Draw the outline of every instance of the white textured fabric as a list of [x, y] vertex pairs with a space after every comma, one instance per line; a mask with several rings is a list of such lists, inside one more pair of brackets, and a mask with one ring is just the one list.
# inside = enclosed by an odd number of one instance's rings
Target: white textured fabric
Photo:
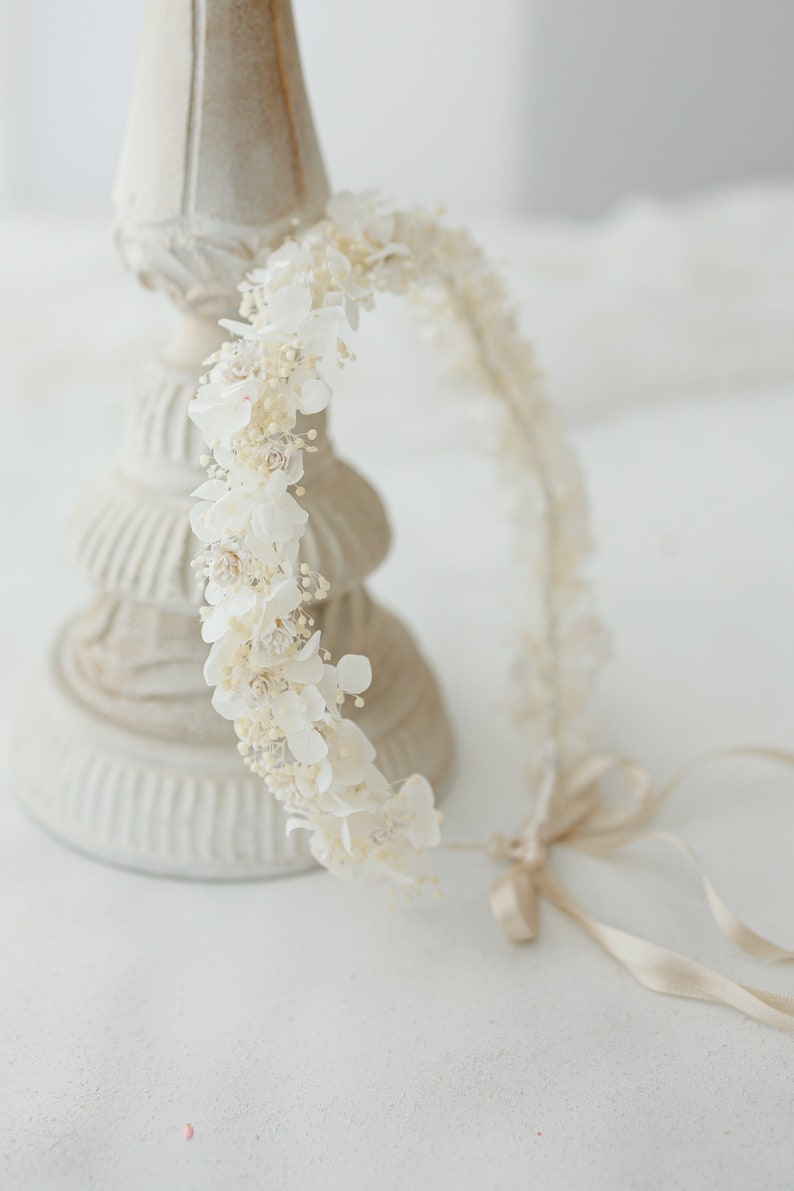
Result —
[[[83, 859], [43, 836], [5, 796], [0, 810], [0, 1185], [17, 1191], [98, 1187], [239, 1188], [526, 1188], [786, 1187], [791, 1181], [790, 1040], [719, 1008], [659, 998], [640, 988], [558, 913], [544, 913], [539, 941], [522, 949], [506, 943], [490, 917], [487, 894], [493, 866], [478, 855], [443, 854], [438, 861], [445, 897], [389, 912], [378, 894], [362, 896], [320, 873], [268, 884], [194, 885], [133, 876]], [[572, 413], [594, 503], [599, 601], [614, 634], [614, 656], [595, 701], [601, 746], [637, 756], [661, 778], [696, 753], [730, 743], [792, 743], [794, 680], [792, 521], [794, 514], [794, 351], [791, 333], [794, 190], [705, 199], [680, 212], [648, 208], [591, 230], [482, 224], [483, 239], [509, 260], [553, 386]], [[479, 442], [482, 432], [397, 310], [363, 334], [359, 362], [340, 388], [334, 419], [336, 439], [381, 489], [396, 527], [396, 548], [372, 586], [411, 620], [442, 678], [459, 739], [458, 773], [445, 807], [448, 838], [472, 838], [515, 827], [524, 810], [518, 746], [499, 710], [509, 653], [509, 610], [518, 606], [505, 504]], [[161, 314], [108, 266], [100, 230], [42, 228], [3, 233], [13, 292], [11, 351], [3, 384], [5, 547], [2, 713], [9, 724], [23, 679], [60, 618], [85, 592], [56, 552], [59, 525], [85, 474], [113, 450], [120, 407], [111, 368], [134, 363]], [[662, 818], [697, 848], [718, 886], [730, 877], [738, 913], [763, 933], [792, 944], [794, 790], [786, 774], [728, 762], [694, 779]], [[560, 856], [559, 868], [600, 918], [642, 933], [750, 982], [794, 994], [794, 970], [765, 968], [729, 953], [699, 902], [697, 880], [676, 858], [644, 845], [618, 860]], [[74, 296], [51, 332], [22, 264], [32, 248], [55, 293]], [[84, 319], [92, 312], [110, 345], [93, 350]], [[672, 270], [671, 242], [689, 263]], [[720, 343], [742, 364], [730, 373]], [[735, 868], [738, 839], [748, 867]], [[644, 314], [638, 293], [655, 293]]]

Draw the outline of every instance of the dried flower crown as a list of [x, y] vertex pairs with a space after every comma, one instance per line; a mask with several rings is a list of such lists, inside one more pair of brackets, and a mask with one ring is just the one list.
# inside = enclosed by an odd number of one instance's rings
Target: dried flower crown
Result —
[[511, 470], [519, 493], [519, 516], [529, 575], [522, 654], [516, 675], [518, 717], [528, 734], [530, 777], [539, 799], [551, 797], [561, 766], [573, 760], [583, 745], [582, 707], [600, 652], [600, 629], [592, 614], [580, 566], [587, 547], [584, 502], [578, 472], [544, 395], [530, 347], [520, 339], [500, 281], [466, 232], [448, 228], [432, 213], [391, 208], [375, 192], [339, 194], [329, 202], [325, 219], [283, 243], [242, 285], [241, 321], [221, 323], [235, 335], [212, 358], [189, 412], [213, 454], [191, 518], [194, 531], [205, 546], [195, 562], [206, 585], [202, 635], [211, 648], [204, 672], [217, 710], [234, 723], [242, 756], [288, 813], [287, 830], [307, 829], [314, 858], [339, 877], [379, 874], [411, 888], [426, 879], [428, 850], [439, 842], [439, 819], [429, 781], [416, 774], [394, 787], [377, 766], [376, 749], [359, 727], [343, 715], [346, 698], [360, 699], [372, 679], [368, 658], [348, 654], [332, 665], [310, 612], [313, 604], [326, 598], [331, 585], [299, 558], [308, 516], [300, 504], [304, 452], [312, 452], [316, 430], [300, 431], [300, 416], [320, 413], [333, 395], [325, 371], [352, 358], [347, 338], [382, 291], [423, 298], [441, 329], [456, 326], [486, 390], [498, 396], [502, 431], [500, 461]]
[[[673, 791], [696, 766], [727, 755], [708, 755], [657, 790], [644, 767], [625, 759], [588, 754], [581, 710], [600, 656], [602, 635], [581, 570], [587, 547], [585, 508], [578, 470], [546, 400], [529, 346], [521, 340], [499, 280], [467, 233], [449, 229], [427, 211], [391, 209], [371, 193], [339, 195], [328, 204], [327, 218], [283, 244], [242, 286], [241, 322], [224, 323], [237, 336], [218, 351], [189, 411], [213, 452], [191, 523], [205, 547], [196, 560], [207, 589], [202, 631], [211, 648], [205, 671], [217, 710], [234, 721], [242, 756], [289, 812], [288, 829], [307, 829], [314, 858], [340, 877], [380, 875], [414, 891], [427, 879], [427, 851], [439, 843], [439, 819], [429, 783], [418, 774], [393, 787], [376, 765], [376, 750], [360, 728], [341, 714], [348, 695], [359, 701], [372, 676], [368, 658], [349, 654], [332, 666], [310, 611], [328, 595], [330, 583], [299, 558], [308, 515], [300, 504], [304, 452], [313, 450], [314, 430], [301, 431], [299, 418], [325, 409], [332, 390], [321, 370], [352, 358], [346, 337], [380, 292], [407, 293], [430, 306], [440, 329], [460, 328], [470, 368], [476, 367], [501, 421], [500, 464], [513, 480], [526, 565], [525, 612], [513, 707], [529, 745], [528, 774], [534, 799], [533, 812], [516, 837], [473, 845], [511, 863], [492, 884], [491, 907], [507, 938], [517, 942], [536, 937], [540, 898], [562, 909], [640, 982], [655, 991], [725, 1004], [778, 1029], [794, 1034], [794, 999], [735, 981], [640, 937], [600, 922], [571, 894], [548, 861], [557, 843], [604, 856], [637, 841], [656, 838], [672, 846], [696, 867], [717, 926], [739, 949], [768, 960], [794, 959], [794, 953], [751, 930], [720, 898], [692, 849], [676, 836], [647, 826]], [[622, 776], [629, 796], [617, 811], [602, 803], [600, 782], [610, 774]], [[739, 753], [794, 768], [794, 752], [756, 747]]]

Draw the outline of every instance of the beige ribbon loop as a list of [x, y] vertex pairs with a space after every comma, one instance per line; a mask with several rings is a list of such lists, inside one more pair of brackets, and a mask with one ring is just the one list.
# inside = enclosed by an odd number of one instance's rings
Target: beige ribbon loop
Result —
[[[673, 847], [688, 859], [698, 872], [711, 913], [723, 934], [746, 953], [771, 962], [794, 959], [794, 953], [756, 933], [732, 912], [716, 891], [696, 853], [680, 838], [666, 831], [648, 830], [643, 827], [681, 782], [697, 768], [716, 760], [732, 757], [763, 759], [794, 768], [794, 752], [756, 748], [722, 750], [700, 758], [682, 770], [657, 793], [646, 769], [632, 761], [605, 756], [590, 756], [561, 776], [550, 801], [546, 820], [529, 822], [523, 833], [501, 853], [515, 860], [511, 868], [498, 876], [491, 889], [492, 911], [508, 939], [514, 942], [532, 941], [537, 935], [540, 897], [544, 897], [578, 923], [609, 954], [620, 963], [644, 986], [659, 993], [722, 1003], [775, 1028], [794, 1034], [794, 998], [738, 983], [694, 961], [644, 939], [594, 919], [572, 895], [548, 865], [546, 844], [560, 843], [588, 853], [606, 855], [635, 842], [654, 839]], [[612, 773], [622, 776], [629, 796], [622, 809], [610, 812], [602, 804], [599, 782]]]
[[533, 940], [537, 937], [539, 901], [535, 870], [522, 863], [516, 863], [493, 882], [490, 895], [492, 911], [506, 936], [511, 942], [525, 942]]

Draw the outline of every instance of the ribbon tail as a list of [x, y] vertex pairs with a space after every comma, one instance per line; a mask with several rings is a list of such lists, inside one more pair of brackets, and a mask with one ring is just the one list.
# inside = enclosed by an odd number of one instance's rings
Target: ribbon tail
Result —
[[722, 1003], [739, 1011], [748, 1017], [794, 1035], [794, 998], [741, 984], [705, 966], [633, 934], [608, 925], [593, 918], [570, 893], [547, 866], [537, 877], [538, 888], [545, 897], [574, 920], [642, 985], [652, 991], [684, 998]]
[[794, 960], [794, 952], [783, 947], [759, 934], [746, 925], [727, 905], [718, 894], [697, 854], [681, 838], [666, 832], [648, 833], [647, 838], [656, 838], [675, 848], [688, 859], [698, 873], [713, 917], [723, 934], [745, 952], [757, 958], [775, 962]]
[[653, 840], [662, 842], [674, 848], [688, 860], [698, 873], [712, 915], [719, 928], [726, 937], [744, 952], [760, 959], [775, 962], [794, 960], [794, 951], [785, 948], [751, 929], [729, 907], [723, 900], [712, 883], [698, 855], [679, 837], [666, 831], [629, 830], [622, 832], [615, 832], [600, 837], [596, 836], [570, 842], [569, 847], [595, 855], [611, 852], [638, 842]]

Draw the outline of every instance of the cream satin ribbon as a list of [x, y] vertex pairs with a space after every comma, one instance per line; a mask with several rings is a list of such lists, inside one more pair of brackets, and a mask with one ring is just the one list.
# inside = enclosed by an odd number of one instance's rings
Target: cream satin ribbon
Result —
[[[655, 791], [648, 771], [633, 761], [607, 756], [590, 756], [563, 774], [550, 793], [542, 818], [532, 820], [514, 840], [499, 838], [487, 849], [492, 855], [514, 861], [511, 867], [497, 878], [491, 889], [491, 907], [507, 938], [514, 942], [532, 941], [537, 936], [539, 900], [543, 897], [566, 913], [644, 986], [659, 993], [726, 1004], [761, 1022], [794, 1034], [794, 999], [738, 983], [694, 961], [644, 939], [596, 920], [572, 895], [549, 865], [549, 848], [558, 844], [593, 854], [607, 854], [640, 840], [659, 840], [677, 849], [694, 865], [700, 877], [711, 912], [723, 934], [745, 952], [762, 959], [777, 961], [794, 959], [794, 953], [760, 936], [741, 921], [720, 898], [695, 853], [676, 835], [646, 827], [668, 797], [691, 772], [712, 761], [731, 756], [752, 757], [794, 767], [794, 753], [766, 748], [728, 749], [706, 755], [683, 769], [665, 786]], [[622, 776], [629, 796], [623, 808], [611, 812], [604, 805], [600, 782], [611, 773]]]

